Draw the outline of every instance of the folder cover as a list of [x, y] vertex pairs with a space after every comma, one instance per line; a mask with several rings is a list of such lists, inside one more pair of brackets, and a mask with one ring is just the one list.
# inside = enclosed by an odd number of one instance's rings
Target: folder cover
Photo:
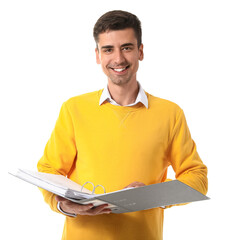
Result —
[[209, 198], [191, 187], [177, 180], [159, 183], [141, 187], [123, 189], [118, 191], [100, 194], [94, 194], [95, 187], [102, 185], [93, 186], [93, 191], [84, 188], [85, 182], [82, 186], [62, 175], [30, 171], [22, 169], [17, 169], [16, 171], [8, 172], [12, 175], [32, 184], [77, 203], [84, 204], [92, 203], [96, 206], [106, 203], [108, 203], [110, 208], [112, 209], [112, 213], [120, 213], [131, 212], [155, 208], [163, 206], [206, 200]]

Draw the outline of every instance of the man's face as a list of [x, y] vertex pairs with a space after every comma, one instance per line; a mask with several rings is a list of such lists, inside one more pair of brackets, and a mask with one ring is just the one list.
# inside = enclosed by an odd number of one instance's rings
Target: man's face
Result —
[[96, 54], [96, 60], [98, 64], [101, 64], [103, 71], [107, 76], [109, 81], [111, 80], [113, 84], [119, 85], [123, 85], [131, 81], [136, 81], [136, 73], [138, 69], [139, 64], [139, 60], [143, 60], [143, 44], [138, 49], [137, 41], [133, 28], [126, 28], [128, 29], [112, 31], [105, 32], [99, 35], [98, 49], [95, 50]]

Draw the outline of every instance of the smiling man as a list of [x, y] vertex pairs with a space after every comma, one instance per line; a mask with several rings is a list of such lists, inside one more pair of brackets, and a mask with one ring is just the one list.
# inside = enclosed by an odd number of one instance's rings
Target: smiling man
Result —
[[[196, 150], [196, 146], [191, 137], [182, 109], [174, 103], [154, 96], [144, 91], [137, 79], [139, 61], [143, 60], [143, 47], [141, 35], [141, 23], [135, 15], [124, 11], [111, 11], [100, 17], [94, 26], [94, 36], [96, 43], [96, 60], [107, 77], [107, 83], [104, 89], [71, 98], [63, 104], [54, 130], [46, 146], [43, 156], [38, 163], [38, 170], [42, 172], [61, 174], [82, 185], [87, 181], [103, 185], [109, 193], [127, 187], [137, 187], [167, 181], [167, 169], [171, 164], [176, 174], [176, 178], [203, 193], [207, 193], [207, 168], [202, 162]], [[129, 213], [113, 214], [106, 203], [94, 208], [92, 204], [84, 205], [79, 205], [42, 189], [45, 200], [54, 211], [64, 214], [66, 218], [62, 239], [69, 240], [75, 239], [134, 240], [154, 239], [159, 240], [163, 238], [163, 224], [164, 208], [159, 208]]]
[[115, 84], [121, 86], [127, 84], [131, 81], [132, 82], [136, 82], [136, 75], [138, 68], [139, 64], [139, 60], [143, 60], [143, 47], [142, 43], [138, 48], [137, 40], [135, 36], [134, 30], [131, 28], [127, 28], [127, 29], [115, 31], [108, 31], [104, 33], [99, 34], [99, 39], [97, 44], [96, 53], [97, 63], [101, 64], [103, 71], [109, 79], [109, 84]]
[[98, 39], [96, 51], [96, 55], [97, 63], [101, 64], [103, 72], [105, 73], [108, 78], [108, 88], [114, 100], [118, 103], [123, 106], [135, 102], [137, 95], [139, 87], [136, 79], [136, 75], [138, 68], [139, 64], [139, 60], [143, 60], [143, 44], [138, 45], [137, 39], [133, 28], [128, 28], [123, 30], [111, 31], [107, 31], [98, 35]]

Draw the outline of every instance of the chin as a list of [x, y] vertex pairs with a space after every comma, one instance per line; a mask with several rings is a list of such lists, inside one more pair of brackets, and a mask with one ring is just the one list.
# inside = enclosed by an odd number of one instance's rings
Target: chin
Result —
[[112, 83], [116, 85], [121, 86], [126, 84], [130, 82], [131, 79], [130, 78], [128, 79], [115, 79], [109, 78]]

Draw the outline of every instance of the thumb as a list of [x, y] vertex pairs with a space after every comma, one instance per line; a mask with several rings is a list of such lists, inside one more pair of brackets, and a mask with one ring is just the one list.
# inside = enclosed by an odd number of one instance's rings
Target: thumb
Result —
[[56, 201], [61, 202], [66, 201], [68, 200], [60, 196], [56, 195], [55, 197]]

